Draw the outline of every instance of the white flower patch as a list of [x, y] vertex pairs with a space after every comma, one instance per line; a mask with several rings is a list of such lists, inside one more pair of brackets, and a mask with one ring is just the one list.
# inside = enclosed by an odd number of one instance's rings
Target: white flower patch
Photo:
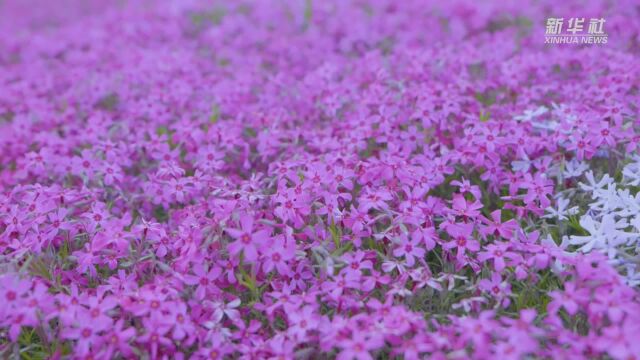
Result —
[[[640, 157], [635, 156], [633, 162], [623, 168], [623, 181], [618, 183], [610, 176], [606, 174], [597, 180], [592, 171], [586, 171], [585, 164], [576, 162], [568, 162], [563, 174], [566, 178], [584, 175], [585, 182], [579, 182], [579, 190], [589, 195], [592, 200], [588, 205], [588, 209], [580, 217], [579, 221], [580, 227], [588, 234], [580, 235], [572, 235], [565, 238], [566, 244], [575, 246], [576, 251], [587, 253], [594, 251], [599, 251], [606, 254], [614, 265], [618, 266], [625, 275], [629, 284], [633, 286], [640, 285], [640, 264], [637, 257], [640, 247], [640, 192], [634, 195], [628, 187], [640, 185]], [[544, 218], [570, 221], [570, 216], [578, 214], [578, 207], [570, 206], [570, 199], [562, 196], [558, 196], [555, 207], [547, 208]]]
[[615, 258], [618, 246], [626, 243], [631, 234], [625, 233], [622, 229], [626, 228], [628, 225], [625, 219], [616, 220], [612, 214], [605, 214], [599, 222], [589, 215], [582, 216], [580, 220], [580, 225], [591, 235], [585, 236], [571, 236], [569, 242], [572, 245], [577, 245], [581, 246], [578, 250], [586, 253], [596, 249], [606, 252], [611, 259]]

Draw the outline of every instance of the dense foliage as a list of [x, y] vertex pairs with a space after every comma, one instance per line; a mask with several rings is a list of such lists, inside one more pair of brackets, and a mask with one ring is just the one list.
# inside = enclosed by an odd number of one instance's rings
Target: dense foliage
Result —
[[[419, 1], [415, 0], [183, 1], [15, 1], [0, 4], [0, 356], [29, 359], [57, 358], [90, 359], [131, 358], [165, 359], [415, 358], [454, 359], [589, 358], [640, 359], [640, 158], [637, 150], [640, 143], [640, 6], [634, 1]], [[544, 44], [545, 18], [606, 18], [607, 45]]]

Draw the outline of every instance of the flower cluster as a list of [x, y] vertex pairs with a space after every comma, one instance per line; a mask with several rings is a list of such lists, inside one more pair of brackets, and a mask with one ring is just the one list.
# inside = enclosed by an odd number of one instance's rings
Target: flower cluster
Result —
[[[587, 194], [590, 200], [579, 220], [574, 216], [580, 211], [578, 206], [569, 207], [569, 200], [558, 194], [557, 208], [549, 208], [547, 218], [555, 218], [576, 229], [576, 234], [563, 239], [564, 245], [575, 245], [577, 251], [587, 253], [598, 251], [607, 254], [611, 264], [618, 267], [621, 273], [626, 273], [630, 285], [635, 286], [640, 285], [640, 279], [637, 273], [640, 265], [639, 257], [640, 243], [640, 194], [637, 190], [639, 165], [637, 156], [634, 156], [628, 164], [617, 175], [622, 178], [622, 183], [618, 183], [606, 173], [598, 181], [591, 170], [584, 174], [585, 183], [580, 182], [578, 188], [567, 189], [563, 192], [576, 199]], [[583, 171], [565, 173], [564, 177], [576, 179], [588, 167], [582, 163], [575, 166]]]
[[[160, 359], [464, 358], [493, 359], [552, 358], [640, 359], [640, 241], [640, 122], [640, 26], [635, 1], [519, 1], [426, 3], [418, 0], [324, 1], [181, 1], [113, 2], [69, 0], [0, 3], [0, 300], [0, 356], [13, 358], [90, 359], [133, 358]], [[575, 17], [578, 13], [607, 18], [607, 45], [545, 45], [543, 23], [550, 16]]]

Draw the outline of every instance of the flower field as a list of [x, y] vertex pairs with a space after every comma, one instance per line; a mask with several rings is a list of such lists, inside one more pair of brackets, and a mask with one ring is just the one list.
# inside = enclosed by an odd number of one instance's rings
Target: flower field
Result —
[[[0, 359], [640, 359], [640, 6], [635, 0], [601, 1], [236, 0], [191, 1], [0, 0]], [[545, 38], [590, 39], [581, 43], [545, 43]]]

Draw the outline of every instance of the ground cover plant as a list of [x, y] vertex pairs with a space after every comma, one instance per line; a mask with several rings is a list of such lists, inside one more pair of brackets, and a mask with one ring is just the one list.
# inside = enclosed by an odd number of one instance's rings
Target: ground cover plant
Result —
[[[19, 359], [419, 359], [504, 359], [559, 358], [640, 359], [640, 122], [640, 5], [635, 1], [419, 1], [415, 0], [183, 1], [16, 1], [0, 1], [0, 357]], [[548, 18], [587, 18], [606, 19], [607, 44], [544, 44]]]

